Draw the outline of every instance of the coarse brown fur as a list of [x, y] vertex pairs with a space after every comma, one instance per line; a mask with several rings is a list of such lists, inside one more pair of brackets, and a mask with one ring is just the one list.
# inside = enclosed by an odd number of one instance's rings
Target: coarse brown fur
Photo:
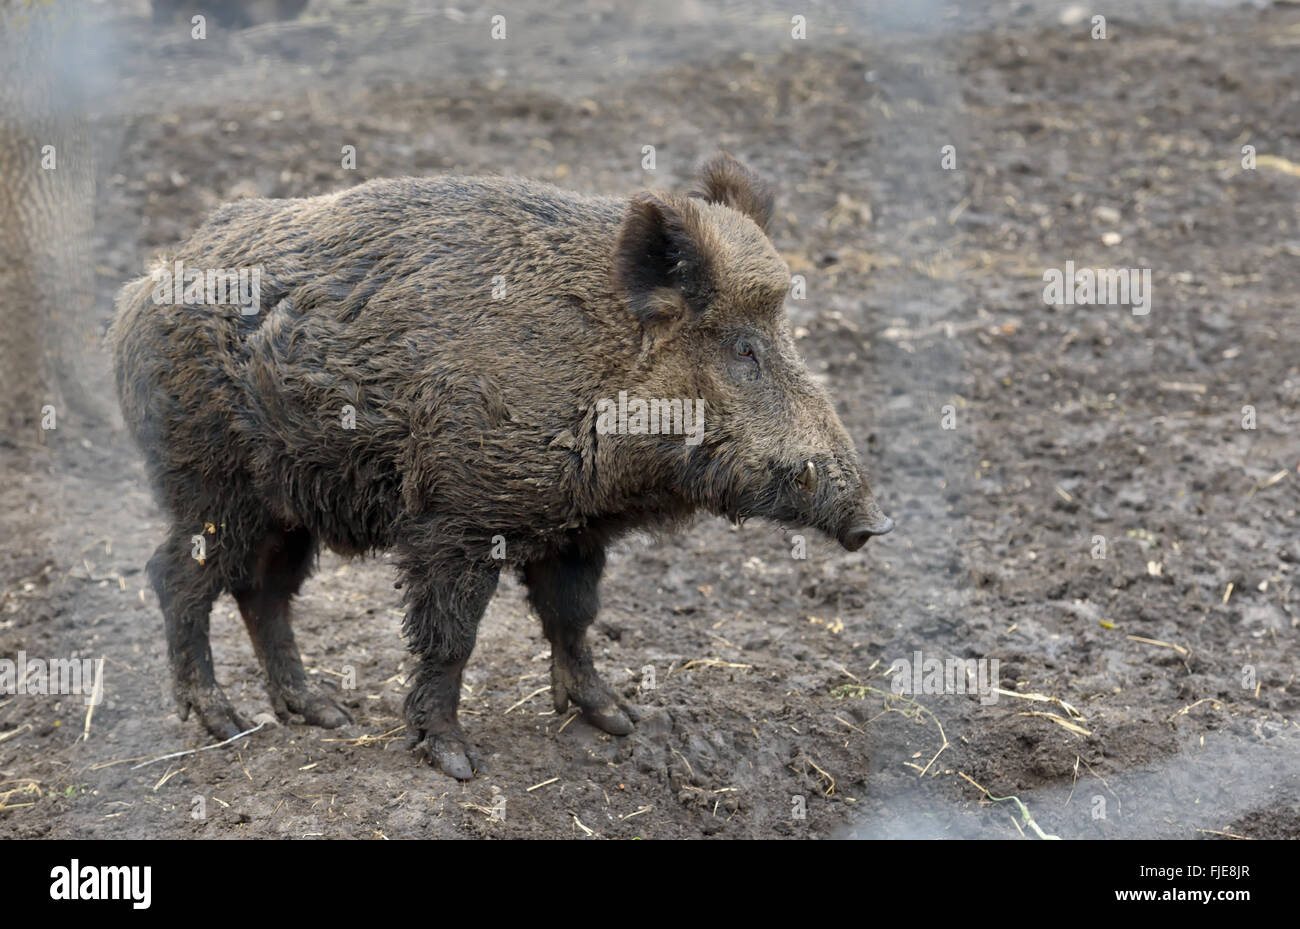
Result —
[[[226, 738], [245, 726], [214, 679], [207, 632], [210, 605], [224, 589], [234, 593], [267, 673], [275, 709], [330, 727], [346, 720], [345, 710], [307, 684], [288, 621], [288, 605], [322, 545], [349, 555], [393, 549], [404, 581], [407, 641], [419, 664], [406, 706], [410, 730], [424, 755], [454, 777], [470, 777], [474, 763], [456, 717], [462, 671], [503, 564], [518, 568], [553, 647], [552, 687], [556, 707], [576, 703], [593, 723], [614, 734], [629, 733], [636, 715], [596, 674], [584, 635], [597, 611], [597, 587], [608, 543], [629, 529], [675, 526], [697, 511], [815, 526], [853, 549], [890, 527], [867, 488], [853, 447], [828, 399], [797, 357], [783, 308], [790, 273], [765, 234], [773, 197], [746, 166], [721, 154], [705, 164], [691, 196], [647, 192], [628, 199], [588, 196], [514, 178], [413, 178], [373, 181], [336, 194], [300, 200], [244, 200], [219, 209], [173, 257], [189, 269], [259, 269], [261, 300], [248, 314], [233, 304], [181, 305], [155, 300], [156, 280], [145, 277], [123, 288], [111, 335], [121, 406], [173, 528], [148, 567], [163, 610], [181, 715], [194, 708], [209, 731]], [[680, 434], [606, 434], [599, 412], [623, 390], [631, 398], [702, 398], [706, 415], [701, 442], [689, 445]]]

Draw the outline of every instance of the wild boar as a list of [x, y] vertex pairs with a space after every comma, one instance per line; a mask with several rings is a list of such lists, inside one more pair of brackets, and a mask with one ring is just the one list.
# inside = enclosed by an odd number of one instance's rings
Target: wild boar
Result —
[[[226, 739], [247, 726], [215, 681], [209, 642], [209, 609], [223, 589], [232, 592], [264, 668], [276, 713], [331, 728], [350, 719], [343, 707], [308, 684], [289, 622], [290, 601], [308, 575], [321, 545], [349, 556], [392, 550], [404, 589], [404, 633], [417, 664], [405, 707], [413, 747], [449, 776], [470, 779], [476, 766], [457, 716], [463, 670], [502, 566], [518, 570], [552, 647], [552, 697], [559, 712], [575, 703], [591, 723], [614, 736], [630, 733], [638, 714], [598, 676], [585, 635], [598, 610], [598, 585], [609, 544], [630, 530], [676, 528], [697, 512], [817, 528], [853, 551], [893, 526], [874, 500], [851, 439], [797, 354], [784, 309], [790, 273], [767, 236], [773, 193], [747, 166], [723, 153], [705, 162], [690, 193], [641, 192], [628, 199], [588, 196], [529, 180], [495, 177], [410, 178], [374, 181], [313, 199], [237, 201], [217, 211], [161, 269], [123, 288], [110, 334], [120, 405], [172, 527], [147, 566], [160, 601], [181, 718], [193, 709], [211, 734]], [[704, 411], [702, 430], [649, 428], [642, 413], [651, 401], [663, 409]], [[242, 297], [210, 292], [215, 269]]]

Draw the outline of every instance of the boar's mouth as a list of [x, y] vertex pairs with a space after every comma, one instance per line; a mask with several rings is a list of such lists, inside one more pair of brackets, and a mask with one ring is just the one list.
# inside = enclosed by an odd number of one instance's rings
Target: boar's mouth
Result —
[[848, 551], [856, 551], [862, 548], [871, 537], [886, 534], [893, 530], [894, 522], [881, 511], [863, 482], [846, 482], [841, 479], [823, 479], [825, 474], [844, 475], [846, 471], [841, 462], [819, 462], [809, 459], [797, 468], [774, 466], [769, 468], [779, 484], [791, 490], [800, 523], [816, 528], [837, 541]]
[[869, 492], [826, 477], [827, 465], [808, 460], [796, 467], [780, 461], [769, 463], [762, 479], [741, 492], [723, 508], [724, 514], [738, 525], [751, 518], [767, 519], [791, 528], [810, 526], [836, 541], [849, 552], [861, 549], [871, 537], [888, 533], [895, 527], [893, 521], [882, 513]]
[[746, 468], [719, 456], [698, 454], [691, 459], [685, 476], [694, 504], [739, 525], [752, 518], [764, 519], [791, 529], [805, 527], [819, 531], [849, 551], [859, 551], [871, 537], [885, 534], [893, 530], [895, 523], [882, 512], [858, 472], [856, 464], [833, 455], [791, 463], [787, 461], [769, 461], [763, 469]]
[[831, 535], [836, 533], [819, 525], [811, 504], [816, 498], [816, 483], [807, 489], [799, 483], [803, 468], [793, 469], [786, 465], [774, 462], [767, 465], [766, 474], [752, 486], [744, 489], [727, 514], [738, 523], [752, 517], [766, 519], [792, 527], [812, 525]]

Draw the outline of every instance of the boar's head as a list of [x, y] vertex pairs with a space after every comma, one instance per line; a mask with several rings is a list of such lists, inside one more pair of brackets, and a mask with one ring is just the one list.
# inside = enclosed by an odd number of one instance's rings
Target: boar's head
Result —
[[643, 396], [704, 399], [704, 427], [698, 444], [684, 449], [678, 437], [676, 484], [689, 504], [739, 521], [752, 517], [819, 529], [852, 551], [861, 548], [870, 536], [888, 533], [894, 526], [873, 498], [856, 451], [825, 390], [815, 382], [796, 351], [784, 306], [791, 274], [766, 234], [774, 203], [771, 191], [747, 166], [723, 153], [705, 163], [689, 196], [647, 192], [633, 197], [618, 234], [613, 265], [614, 281], [643, 332], [642, 368], [637, 389]]

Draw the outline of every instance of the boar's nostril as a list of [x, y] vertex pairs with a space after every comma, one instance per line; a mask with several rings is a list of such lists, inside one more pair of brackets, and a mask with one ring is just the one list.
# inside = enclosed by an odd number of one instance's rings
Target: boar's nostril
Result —
[[882, 522], [875, 524], [863, 524], [855, 525], [844, 533], [840, 540], [842, 545], [850, 551], [855, 551], [861, 548], [870, 537], [887, 534], [894, 529], [894, 520], [885, 516]]

